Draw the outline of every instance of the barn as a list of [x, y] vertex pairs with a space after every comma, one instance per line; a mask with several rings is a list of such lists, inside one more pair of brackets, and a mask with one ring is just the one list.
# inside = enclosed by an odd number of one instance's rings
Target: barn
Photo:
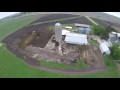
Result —
[[87, 45], [88, 43], [87, 39], [87, 35], [74, 33], [67, 33], [66, 35], [65, 42], [71, 44], [83, 45]]

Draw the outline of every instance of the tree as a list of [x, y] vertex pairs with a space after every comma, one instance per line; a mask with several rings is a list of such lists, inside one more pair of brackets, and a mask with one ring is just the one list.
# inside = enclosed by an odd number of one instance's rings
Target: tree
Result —
[[119, 49], [120, 45], [119, 43], [115, 43], [115, 45], [114, 43], [112, 47], [110, 47], [111, 52], [111, 56], [116, 60], [120, 60], [120, 47]]

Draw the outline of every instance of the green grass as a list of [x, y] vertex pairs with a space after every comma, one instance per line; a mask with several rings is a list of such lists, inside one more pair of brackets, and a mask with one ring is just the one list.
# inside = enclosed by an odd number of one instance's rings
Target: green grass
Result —
[[82, 61], [80, 59], [75, 65], [71, 65], [63, 64], [52, 62], [46, 62], [45, 60], [41, 60], [43, 61], [40, 61], [40, 64], [45, 66], [57, 68], [63, 68], [61, 69], [66, 68], [87, 68], [89, 66]]
[[119, 73], [118, 73], [116, 65], [115, 65], [111, 56], [107, 56], [103, 57], [105, 58], [105, 63], [107, 66], [108, 72], [106, 74], [108, 78], [112, 78], [112, 77], [116, 78], [120, 77]]
[[[105, 58], [105, 62], [107, 66], [108, 72], [105, 73], [103, 72], [92, 74], [85, 75], [79, 76], [73, 76], [69, 75], [57, 74], [50, 72], [45, 71], [37, 69], [31, 67], [26, 65], [26, 63], [25, 63], [20, 59], [13, 54], [9, 51], [7, 50], [5, 45], [2, 45], [0, 48], [0, 77], [3, 78], [101, 78], [114, 77], [112, 78], [117, 77], [119, 77], [117, 70], [110, 56], [106, 56]], [[35, 17], [27, 17], [25, 18], [21, 18], [9, 20], [3, 21], [0, 22], [0, 40], [1, 40], [8, 35], [14, 32], [15, 31], [16, 31], [20, 28], [30, 23], [36, 19]], [[79, 67], [79, 64], [78, 65]]]
[[97, 46], [99, 46], [99, 42], [96, 40], [90, 40], [89, 42]]
[[64, 26], [69, 26], [73, 27], [74, 26], [73, 22], [72, 24], [61, 24]]
[[49, 30], [53, 30], [54, 31], [55, 30], [55, 26], [51, 26], [50, 25]]
[[98, 25], [98, 23], [97, 23], [89, 17], [87, 16], [85, 17], [94, 25]]

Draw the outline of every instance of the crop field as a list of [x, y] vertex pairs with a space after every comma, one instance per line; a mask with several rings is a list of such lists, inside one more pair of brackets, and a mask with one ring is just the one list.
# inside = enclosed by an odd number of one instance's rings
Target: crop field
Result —
[[105, 28], [110, 25], [107, 24], [107, 23], [102, 20], [94, 18], [92, 18], [94, 21], [100, 25]]
[[[34, 17], [22, 18], [24, 17], [16, 19], [8, 20], [0, 22], [0, 40], [7, 44], [8, 45], [3, 44], [0, 48], [1, 53], [0, 54], [0, 77], [9, 77], [7, 78], [14, 77], [12, 78], [19, 77], [27, 78], [31, 77], [36, 78], [40, 77], [49, 78], [55, 77], [53, 78], [72, 78], [70, 77], [77, 78], [94, 78], [99, 77], [97, 78], [102, 78], [107, 77], [105, 78], [114, 77], [119, 77], [119, 75], [116, 69], [116, 68], [112, 62], [112, 59], [108, 56], [104, 57], [107, 70], [109, 71], [107, 72], [100, 72], [91, 74], [83, 75], [75, 75], [77, 76], [71, 75], [57, 74], [52, 72], [44, 71], [42, 70], [44, 69], [37, 69], [33, 67], [30, 66], [32, 65], [29, 65], [24, 61], [21, 59], [19, 59], [25, 55], [22, 55], [22, 53], [20, 58], [17, 56], [13, 54], [14, 52], [15, 54], [14, 48], [12, 49], [13, 51], [12, 53], [6, 48], [10, 48], [10, 44], [16, 40], [14, 39], [21, 39], [25, 38], [26, 35], [30, 34], [33, 30], [38, 31], [42, 30], [45, 31], [45, 27], [48, 27], [52, 25], [57, 22], [47, 23], [37, 25], [25, 26], [33, 22], [38, 18]], [[64, 20], [59, 22], [64, 24], [68, 23], [74, 23], [74, 22], [86, 24], [92, 25], [92, 23], [88, 21], [85, 17], [82, 17], [78, 19], [77, 18], [69, 20]], [[35, 62], [33, 61], [35, 60], [31, 60], [31, 63]], [[38, 63], [36, 60], [35, 64], [37, 64]], [[50, 33], [49, 30], [48, 32]]]

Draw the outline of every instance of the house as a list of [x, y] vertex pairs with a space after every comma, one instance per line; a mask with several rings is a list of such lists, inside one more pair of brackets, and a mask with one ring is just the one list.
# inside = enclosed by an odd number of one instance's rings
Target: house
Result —
[[111, 46], [115, 43], [120, 43], [120, 39], [119, 39], [115, 37], [110, 37], [108, 40], [108, 41]]
[[66, 35], [65, 42], [71, 44], [83, 45], [87, 45], [88, 43], [87, 39], [87, 35], [75, 33], [67, 33]]
[[109, 55], [111, 52], [108, 47], [105, 43], [101, 43], [99, 47], [103, 55], [104, 54]]

